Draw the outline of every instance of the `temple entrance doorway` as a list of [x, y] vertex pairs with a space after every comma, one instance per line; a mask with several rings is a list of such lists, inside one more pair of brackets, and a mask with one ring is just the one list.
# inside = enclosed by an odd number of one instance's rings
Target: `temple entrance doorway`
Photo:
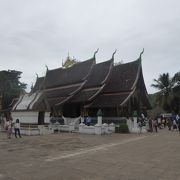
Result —
[[38, 117], [38, 125], [44, 125], [44, 122], [45, 112], [39, 112]]

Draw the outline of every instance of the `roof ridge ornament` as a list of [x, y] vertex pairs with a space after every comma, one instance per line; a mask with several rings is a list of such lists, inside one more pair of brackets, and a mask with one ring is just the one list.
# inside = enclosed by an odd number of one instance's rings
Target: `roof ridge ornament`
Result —
[[38, 80], [39, 77], [37, 73], [36, 72], [36, 77]]
[[62, 68], [63, 66], [64, 62], [63, 64], [63, 58], [62, 61]]
[[97, 52], [98, 54], [99, 49], [99, 47], [94, 53], [93, 59], [94, 57], [95, 59]]
[[112, 59], [114, 59], [114, 55], [116, 54], [117, 50], [117, 48], [113, 53], [112, 55]]
[[140, 54], [139, 58], [141, 59], [141, 57], [144, 52], [144, 47], [142, 51]]
[[33, 91], [34, 85], [35, 84], [31, 83], [31, 93]]
[[46, 72], [50, 69], [48, 67], [45, 63], [46, 71]]

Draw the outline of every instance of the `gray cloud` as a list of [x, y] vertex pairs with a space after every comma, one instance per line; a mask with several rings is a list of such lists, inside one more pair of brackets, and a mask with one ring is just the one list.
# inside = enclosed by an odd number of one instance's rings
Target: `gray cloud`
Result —
[[35, 74], [37, 71], [39, 75], [44, 75], [45, 71], [45, 63], [52, 69], [61, 66], [62, 59], [66, 57], [68, 52], [73, 56], [82, 61], [91, 57], [96, 49], [100, 48], [97, 58], [97, 62], [105, 61], [111, 57], [113, 51], [117, 48], [118, 52], [115, 57], [117, 61], [123, 60], [124, 63], [137, 59], [142, 48], [146, 48], [143, 57], [143, 69], [145, 81], [149, 93], [156, 91], [150, 87], [153, 78], [157, 78], [159, 74], [169, 71], [171, 75], [180, 70], [180, 34], [179, 36], [180, 28], [180, 13], [178, 8], [180, 7], [180, 1], [176, 0], [153, 0], [149, 1], [143, 0], [131, 0], [127, 1], [119, 0], [93, 0], [89, 1], [85, 0], [55, 0], [51, 1], [47, 0], [33, 0], [29, 1], [17, 0], [2, 0], [0, 3], [0, 70], [5, 69], [15, 69], [23, 71], [22, 81], [28, 83], [30, 88], [31, 83], [35, 81]]

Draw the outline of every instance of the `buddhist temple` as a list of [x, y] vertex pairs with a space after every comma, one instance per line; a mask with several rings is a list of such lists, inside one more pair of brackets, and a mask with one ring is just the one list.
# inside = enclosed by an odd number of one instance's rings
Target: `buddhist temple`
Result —
[[47, 67], [46, 75], [43, 77], [38, 77], [34, 86], [29, 94], [25, 94], [21, 96], [13, 108], [13, 112], [23, 111], [34, 112], [34, 111], [39, 113], [39, 118], [43, 120], [44, 112], [51, 112], [51, 115], [55, 116], [76, 117], [88, 115], [92, 117], [96, 116], [98, 110], [101, 109], [104, 117], [130, 117], [134, 111], [140, 112], [151, 108], [148, 98], [146, 87], [144, 81], [142, 67], [142, 52], [138, 58], [134, 61], [122, 64], [114, 65], [114, 57], [115, 51], [109, 60], [100, 63], [96, 63], [96, 51], [93, 57], [82, 62], [75, 62], [68, 67], [62, 67], [50, 70]]

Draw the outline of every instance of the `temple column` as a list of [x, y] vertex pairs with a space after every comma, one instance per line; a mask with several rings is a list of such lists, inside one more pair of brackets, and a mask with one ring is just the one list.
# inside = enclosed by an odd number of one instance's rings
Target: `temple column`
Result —
[[95, 134], [100, 135], [102, 134], [102, 112], [100, 108], [97, 113], [97, 117], [98, 121], [96, 125], [95, 126]]
[[100, 108], [97, 113], [97, 117], [98, 121], [97, 124], [101, 126], [102, 126], [102, 112]]
[[101, 126], [102, 124], [102, 116], [98, 116], [97, 118], [98, 120], [97, 124]]

